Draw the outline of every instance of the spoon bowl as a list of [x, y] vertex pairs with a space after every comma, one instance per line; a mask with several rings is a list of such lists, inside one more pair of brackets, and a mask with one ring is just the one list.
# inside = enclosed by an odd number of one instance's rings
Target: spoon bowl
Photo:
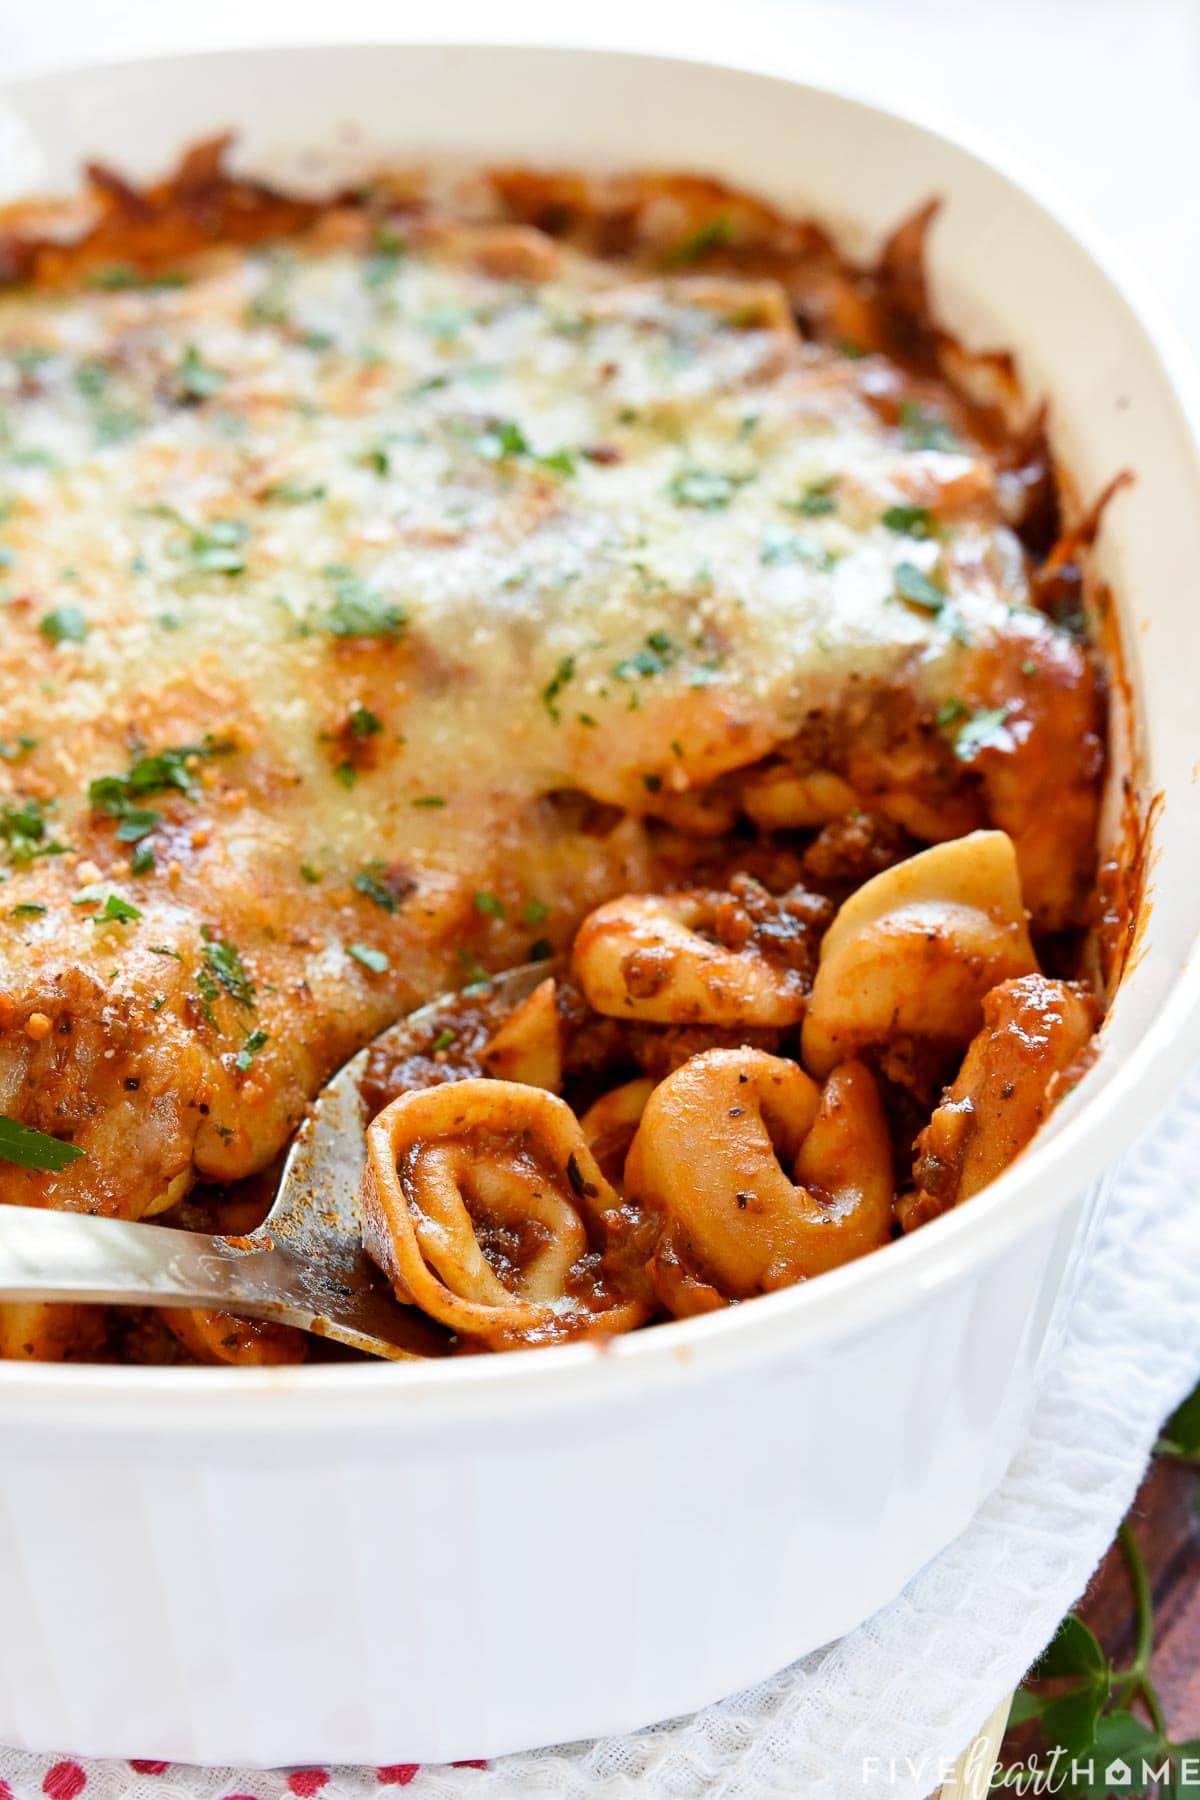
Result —
[[415, 1309], [399, 1303], [363, 1248], [357, 1201], [368, 1120], [360, 1085], [372, 1055], [383, 1052], [391, 1062], [428, 1052], [451, 1018], [461, 1020], [465, 999], [478, 1026], [494, 1026], [552, 972], [554, 964], [543, 962], [513, 969], [463, 991], [442, 995], [399, 1021], [346, 1062], [315, 1099], [287, 1154], [274, 1201], [262, 1224], [245, 1236], [212, 1235], [160, 1225], [27, 1207], [0, 1207], [0, 1302], [73, 1302], [177, 1308], [204, 1307], [287, 1324], [374, 1356], [392, 1360], [421, 1359], [447, 1354], [447, 1336]]

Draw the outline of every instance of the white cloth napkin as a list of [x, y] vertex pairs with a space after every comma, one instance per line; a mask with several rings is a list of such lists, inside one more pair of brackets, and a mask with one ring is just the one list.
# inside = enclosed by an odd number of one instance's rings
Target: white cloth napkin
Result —
[[1058, 1343], [1043, 1364], [1039, 1398], [1026, 1440], [1003, 1483], [959, 1539], [915, 1577], [894, 1602], [853, 1633], [756, 1687], [692, 1716], [630, 1736], [503, 1758], [487, 1765], [262, 1773], [42, 1757], [0, 1750], [0, 1800], [335, 1800], [384, 1800], [406, 1787], [413, 1800], [590, 1800], [597, 1795], [667, 1800], [717, 1795], [722, 1800], [853, 1800], [857, 1795], [924, 1800], [997, 1703], [1012, 1689], [1081, 1592], [1133, 1498], [1160, 1423], [1200, 1375], [1200, 1068], [1193, 1073], [1161, 1121], [1134, 1146], [1113, 1175], [1106, 1208], [1089, 1244]]

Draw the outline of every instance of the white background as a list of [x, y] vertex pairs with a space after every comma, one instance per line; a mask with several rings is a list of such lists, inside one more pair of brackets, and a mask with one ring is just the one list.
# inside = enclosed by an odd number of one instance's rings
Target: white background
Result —
[[0, 76], [97, 55], [116, 57], [144, 50], [289, 37], [487, 34], [576, 39], [605, 35], [650, 47], [708, 54], [765, 43], [781, 69], [849, 68], [868, 90], [899, 93], [909, 109], [926, 100], [1006, 141], [1091, 213], [1135, 255], [1197, 350], [1200, 341], [1200, 0], [745, 0], [602, 0], [436, 0], [224, 0], [0, 0]]

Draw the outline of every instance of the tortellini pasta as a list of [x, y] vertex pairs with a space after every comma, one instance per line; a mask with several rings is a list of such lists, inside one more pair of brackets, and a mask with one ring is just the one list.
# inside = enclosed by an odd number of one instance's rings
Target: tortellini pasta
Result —
[[802, 1061], [815, 1076], [823, 1076], [844, 1059], [908, 1037], [953, 1050], [965, 1048], [981, 1022], [983, 996], [999, 982], [1037, 972], [1012, 842], [1002, 831], [981, 831], [933, 847], [896, 864], [866, 882], [843, 904], [825, 937], [802, 1033]]

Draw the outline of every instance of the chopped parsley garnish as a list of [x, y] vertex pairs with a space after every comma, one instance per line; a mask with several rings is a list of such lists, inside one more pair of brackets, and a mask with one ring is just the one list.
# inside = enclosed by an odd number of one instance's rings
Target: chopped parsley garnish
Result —
[[987, 747], [996, 745], [1008, 719], [1008, 706], [995, 708], [981, 708], [972, 713], [958, 731], [954, 746], [955, 754], [960, 760], [971, 761], [977, 752]]
[[155, 868], [155, 856], [153, 848], [149, 845], [144, 843], [138, 843], [135, 848], [130, 863], [131, 875], [140, 876], [153, 872]]
[[347, 760], [339, 763], [333, 770], [335, 779], [346, 789], [352, 789], [356, 784], [358, 775], [354, 764]]
[[473, 903], [475, 908], [479, 913], [499, 919], [504, 919], [506, 915], [506, 909], [504, 905], [494, 894], [484, 891], [477, 891], [473, 897]]
[[556, 724], [560, 722], [561, 715], [556, 703], [563, 690], [574, 677], [576, 664], [574, 656], [566, 655], [560, 661], [554, 674], [542, 690], [542, 700], [551, 718]]
[[475, 449], [479, 455], [490, 461], [529, 454], [531, 446], [522, 429], [514, 420], [497, 420], [476, 435], [472, 441]]
[[833, 492], [834, 480], [830, 479], [813, 484], [795, 501], [787, 503], [788, 509], [806, 517], [819, 517], [835, 512], [837, 508], [837, 501]]
[[131, 264], [118, 263], [106, 266], [93, 272], [88, 281], [92, 288], [107, 291], [123, 291], [133, 289], [164, 289], [184, 287], [188, 278], [180, 271], [163, 271], [151, 272], [140, 270]]
[[353, 877], [352, 886], [358, 893], [371, 900], [389, 913], [393, 913], [397, 910], [398, 902], [397, 895], [379, 878], [384, 865], [375, 863], [361, 870]]
[[835, 559], [827, 549], [816, 541], [776, 525], [770, 525], [764, 533], [760, 551], [760, 561], [768, 566], [800, 562], [823, 572], [833, 568]]
[[43, 616], [39, 623], [39, 631], [51, 644], [59, 645], [64, 642], [83, 643], [88, 635], [88, 621], [81, 608], [71, 605], [56, 608]]
[[235, 1059], [235, 1069], [243, 1072], [249, 1068], [255, 1056], [269, 1042], [269, 1034], [260, 1028], [256, 1028], [246, 1038]]
[[936, 516], [928, 509], [922, 506], [898, 504], [890, 507], [883, 513], [881, 522], [888, 530], [915, 538], [924, 539], [933, 535], [937, 527]]
[[900, 423], [905, 447], [914, 450], [956, 451], [962, 447], [960, 441], [943, 415], [937, 410], [915, 402], [904, 402], [900, 412]]
[[726, 246], [731, 242], [733, 234], [731, 221], [725, 216], [719, 215], [706, 223], [672, 249], [663, 260], [663, 269], [672, 269], [685, 267], [699, 260], [710, 251]]
[[250, 535], [249, 528], [243, 521], [230, 519], [214, 519], [191, 533], [186, 546], [186, 555], [194, 571], [205, 573], [218, 573], [234, 576], [244, 572], [246, 565], [244, 547]]
[[105, 898], [103, 908], [91, 919], [94, 925], [135, 922], [143, 917], [141, 910], [115, 893], [109, 893]]
[[323, 485], [308, 485], [298, 480], [288, 479], [272, 485], [264, 491], [263, 498], [268, 501], [286, 505], [297, 505], [310, 503], [325, 498], [326, 490]]
[[29, 919], [44, 916], [47, 910], [45, 906], [41, 904], [29, 902], [19, 904], [11, 908], [9, 916], [15, 919]]
[[364, 266], [364, 281], [369, 288], [374, 289], [384, 286], [394, 277], [406, 252], [406, 242], [402, 236], [384, 224], [375, 228], [372, 240], [372, 252]]
[[381, 476], [387, 476], [390, 471], [390, 456], [387, 447], [383, 445], [376, 445], [361, 452], [355, 456], [354, 461], [359, 466], [367, 468]]
[[320, 882], [322, 878], [321, 871], [314, 865], [307, 861], [300, 863], [299, 870], [301, 877], [307, 884], [314, 885]]
[[334, 583], [334, 601], [324, 619], [325, 629], [333, 636], [343, 639], [398, 638], [405, 626], [405, 616], [401, 608], [381, 594], [360, 577], [349, 571], [340, 569], [332, 571]]
[[427, 795], [414, 798], [411, 804], [415, 807], [433, 809], [445, 807], [447, 803], [444, 797], [435, 795]]
[[360, 703], [355, 703], [351, 708], [348, 715], [349, 728], [354, 738], [362, 740], [381, 733], [383, 729], [382, 722], [375, 713]]
[[624, 681], [633, 681], [662, 674], [675, 658], [676, 650], [672, 640], [666, 633], [657, 630], [647, 635], [642, 648], [619, 661], [613, 668], [613, 676]]
[[80, 1148], [27, 1126], [6, 1116], [0, 1115], [0, 1160], [39, 1172], [59, 1172], [85, 1154]]
[[959, 697], [951, 697], [939, 707], [935, 715], [935, 723], [939, 729], [944, 729], [958, 722], [966, 717], [969, 710], [965, 703]]
[[196, 345], [188, 345], [179, 363], [175, 368], [173, 377], [177, 394], [183, 399], [190, 402], [198, 402], [212, 397], [224, 388], [228, 379], [226, 373], [206, 363]]
[[209, 939], [203, 945], [202, 958], [204, 966], [237, 1004], [252, 1010], [255, 1003], [255, 988], [236, 947], [227, 940]]
[[455, 1030], [448, 1028], [441, 1029], [433, 1041], [431, 1047], [431, 1053], [436, 1054], [447, 1049], [454, 1043], [456, 1036]]
[[149, 953], [179, 961], [183, 961], [180, 953], [171, 947], [163, 945], [152, 945], [147, 947]]
[[202, 743], [168, 748], [149, 756], [138, 757], [124, 776], [104, 776], [93, 779], [88, 786], [88, 798], [92, 809], [119, 820], [116, 835], [121, 842], [138, 843], [156, 827], [162, 817], [158, 812], [137, 804], [140, 799], [154, 793], [173, 791], [192, 796], [196, 790], [192, 763], [228, 753], [232, 746], [209, 738]]
[[668, 488], [669, 497], [678, 505], [705, 510], [719, 510], [728, 506], [741, 485], [752, 477], [736, 476], [721, 472], [697, 467], [689, 467], [678, 472], [671, 481]]
[[362, 966], [374, 973], [384, 973], [389, 967], [389, 960], [386, 954], [370, 946], [359, 943], [353, 943], [347, 946], [347, 954]]
[[923, 610], [936, 613], [941, 611], [947, 599], [946, 592], [913, 563], [904, 561], [896, 564], [893, 573], [895, 591], [899, 598]]
[[548, 905], [537, 898], [528, 901], [522, 909], [522, 917], [525, 923], [532, 925], [542, 924], [549, 915], [550, 909]]
[[39, 857], [64, 854], [66, 846], [48, 837], [45, 810], [37, 800], [31, 798], [20, 805], [0, 804], [0, 841], [6, 846], [10, 861], [18, 865], [27, 864]]

